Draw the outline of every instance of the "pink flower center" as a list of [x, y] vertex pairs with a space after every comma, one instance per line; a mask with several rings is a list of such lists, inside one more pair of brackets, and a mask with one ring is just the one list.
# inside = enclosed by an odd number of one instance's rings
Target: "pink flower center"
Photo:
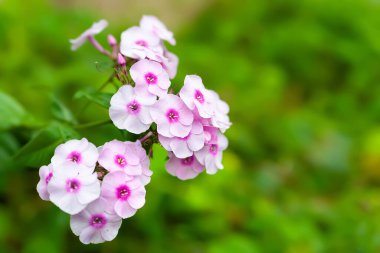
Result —
[[145, 78], [146, 82], [150, 85], [153, 85], [157, 83], [157, 76], [150, 72], [146, 74], [145, 73]]
[[204, 97], [201, 91], [197, 90], [195, 90], [194, 97], [194, 98], [202, 104], [204, 103]]
[[136, 43], [135, 44], [139, 45], [143, 47], [148, 47], [148, 43], [146, 41], [142, 40], [138, 40], [134, 42]]
[[89, 225], [93, 227], [93, 228], [100, 229], [104, 227], [107, 223], [107, 221], [106, 217], [102, 214], [96, 214], [92, 215], [89, 221]]
[[135, 114], [139, 113], [140, 109], [140, 104], [135, 100], [131, 101], [131, 102], [127, 104], [127, 111], [131, 114]]
[[174, 109], [169, 109], [166, 114], [166, 116], [168, 120], [170, 123], [174, 123], [178, 121], [179, 119], [179, 115], [178, 111], [177, 111]]
[[72, 151], [67, 157], [67, 159], [71, 160], [71, 161], [79, 164], [81, 161], [82, 160], [81, 153], [77, 151]]
[[117, 187], [115, 192], [116, 194], [116, 198], [123, 201], [127, 200], [130, 196], [131, 195], [131, 191], [129, 187], [128, 186], [123, 184], [124, 185], [121, 185]]
[[46, 176], [45, 180], [46, 186], [48, 184], [51, 179], [53, 175], [53, 173], [51, 172]]
[[126, 158], [122, 155], [118, 154], [119, 155], [116, 155], [114, 160], [115, 164], [121, 168], [124, 168], [127, 164]]
[[213, 155], [215, 156], [218, 152], [218, 145], [216, 144], [211, 144], [209, 148], [209, 152]]
[[194, 156], [190, 156], [192, 157], [186, 157], [188, 158], [181, 159], [181, 163], [186, 166], [189, 166], [193, 164], [194, 160]]
[[79, 191], [81, 185], [80, 182], [76, 179], [68, 179], [66, 182], [66, 191], [70, 193], [75, 193]]

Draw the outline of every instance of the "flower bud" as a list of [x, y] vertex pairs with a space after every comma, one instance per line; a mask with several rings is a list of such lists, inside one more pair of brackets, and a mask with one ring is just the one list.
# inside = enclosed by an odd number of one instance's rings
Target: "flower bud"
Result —
[[107, 38], [107, 40], [109, 44], [111, 47], [115, 47], [117, 44], [117, 42], [114, 36], [110, 34], [109, 34]]
[[124, 66], [126, 63], [125, 58], [119, 53], [118, 52], [117, 60], [118, 64], [122, 66]]

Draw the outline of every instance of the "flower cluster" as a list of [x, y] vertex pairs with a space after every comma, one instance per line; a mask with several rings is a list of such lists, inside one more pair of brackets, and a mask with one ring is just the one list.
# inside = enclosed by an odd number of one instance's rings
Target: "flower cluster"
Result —
[[228, 144], [227, 138], [223, 134], [231, 125], [228, 115], [229, 107], [214, 91], [205, 88], [201, 78], [196, 75], [187, 75], [178, 94], [174, 94], [170, 85], [177, 72], [178, 58], [165, 48], [164, 40], [174, 46], [176, 42], [172, 34], [161, 21], [152, 16], [143, 16], [139, 26], [131, 27], [122, 33], [120, 43], [111, 35], [108, 36], [108, 42], [112, 50], [108, 51], [99, 44], [94, 36], [102, 31], [108, 24], [104, 19], [98, 22], [76, 39], [70, 41], [74, 51], [88, 40], [97, 50], [115, 61], [115, 76], [122, 84], [110, 100], [109, 115], [114, 125], [118, 128], [143, 137], [135, 142], [114, 140], [97, 147], [84, 138], [80, 140], [70, 140], [57, 147], [49, 165], [40, 167], [40, 180], [37, 186], [37, 190], [41, 198], [52, 202], [63, 211], [71, 215], [70, 225], [72, 230], [84, 244], [99, 243], [115, 239], [123, 219], [131, 217], [145, 204], [146, 186], [150, 181], [153, 172], [149, 169], [150, 160], [147, 154], [152, 154], [152, 143], [160, 143], [168, 152], [168, 159], [166, 166], [168, 173], [182, 180], [192, 179], [205, 170], [207, 174], [214, 174], [222, 167], [222, 154]]
[[149, 159], [140, 142], [124, 142], [116, 140], [111, 141], [98, 148], [84, 138], [80, 140], [71, 140], [57, 147], [49, 165], [40, 167], [40, 180], [37, 186], [37, 191], [43, 200], [51, 201], [63, 211], [71, 215], [71, 227], [74, 233], [79, 236], [82, 243], [97, 243], [114, 239], [121, 225], [121, 220], [132, 216], [145, 204], [145, 185], [149, 183], [152, 172], [149, 168]]

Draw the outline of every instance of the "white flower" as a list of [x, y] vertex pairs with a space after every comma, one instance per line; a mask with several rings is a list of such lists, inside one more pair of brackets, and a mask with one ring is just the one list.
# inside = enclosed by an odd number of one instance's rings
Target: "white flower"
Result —
[[74, 50], [75, 50], [84, 44], [90, 36], [93, 36], [100, 33], [102, 31], [108, 26], [108, 22], [105, 20], [103, 19], [99, 21], [94, 23], [93, 24], [91, 27], [84, 32], [78, 37], [74, 39], [71, 39], [70, 42], [72, 45], [71, 49]]
[[48, 185], [47, 189], [50, 195], [50, 200], [63, 211], [72, 215], [82, 211], [88, 204], [96, 199], [100, 196], [100, 183], [95, 173], [90, 173], [89, 170], [85, 169], [80, 165], [69, 162], [65, 162], [58, 167], [54, 167], [53, 171], [53, 175]]
[[175, 45], [177, 43], [176, 42], [173, 36], [173, 33], [167, 29], [165, 25], [156, 17], [154, 16], [144, 15], [140, 21], [140, 27], [145, 30], [150, 32], [159, 37], [160, 39], [168, 41], [171, 45]]
[[37, 185], [37, 190], [41, 199], [49, 201], [49, 194], [47, 190], [47, 185], [48, 187], [49, 182], [53, 175], [53, 169], [50, 163], [48, 166], [42, 166], [39, 171], [40, 180]]
[[179, 95], [189, 109], [193, 110], [197, 108], [199, 115], [203, 118], [211, 118], [214, 114], [214, 109], [212, 105], [214, 102], [214, 98], [210, 92], [205, 88], [200, 77], [196, 75], [187, 75], [185, 78], [184, 85], [180, 91]]
[[93, 243], [95, 244], [113, 240], [116, 236], [120, 227], [122, 222], [121, 218], [108, 208], [108, 204], [105, 199], [99, 198], [99, 199], [91, 203], [81, 212], [75, 215], [71, 216], [70, 222], [70, 226], [72, 230], [75, 235], [79, 236], [80, 241], [85, 244]]
[[109, 114], [111, 119], [117, 128], [126, 130], [132, 133], [138, 134], [144, 132], [149, 128], [153, 121], [150, 114], [150, 109], [152, 105], [156, 102], [156, 97], [150, 94], [143, 92], [137, 92], [135, 88], [134, 88], [129, 85], [124, 85], [112, 96], [111, 101], [111, 105], [109, 110]]
[[219, 169], [223, 169], [223, 166], [221, 162], [222, 160], [222, 151], [226, 149], [228, 145], [228, 141], [226, 137], [222, 134], [218, 132], [217, 140], [214, 142], [210, 142], [204, 146], [201, 150], [200, 150], [194, 153], [198, 161], [205, 166], [207, 174], [215, 174], [218, 170]]
[[54, 156], [52, 157], [51, 161], [54, 168], [59, 167], [63, 163], [68, 161], [74, 164], [82, 165], [92, 170], [95, 166], [98, 158], [98, 152], [96, 146], [88, 141], [85, 137], [80, 140], [75, 140], [77, 139], [70, 140], [65, 143], [59, 145], [55, 150]]
[[144, 58], [157, 59], [156, 54], [163, 54], [163, 47], [161, 46], [159, 37], [147, 31], [140, 28], [140, 27], [135, 26], [128, 29], [121, 34], [120, 51], [125, 56], [135, 59], [146, 59]]

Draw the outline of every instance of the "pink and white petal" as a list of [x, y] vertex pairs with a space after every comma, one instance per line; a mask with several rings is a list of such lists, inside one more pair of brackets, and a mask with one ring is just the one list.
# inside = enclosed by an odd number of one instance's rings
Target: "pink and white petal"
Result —
[[187, 144], [190, 150], [195, 152], [201, 150], [204, 146], [205, 141], [204, 134], [202, 133], [200, 134], [191, 134], [189, 138], [187, 140]]
[[135, 134], [139, 134], [145, 132], [150, 126], [149, 124], [145, 124], [140, 121], [139, 118], [134, 115], [130, 115], [123, 123], [123, 128], [130, 132]]
[[182, 180], [186, 180], [195, 178], [199, 173], [193, 170], [191, 166], [182, 166], [177, 169], [176, 174], [177, 177]]
[[109, 115], [114, 125], [119, 129], [124, 129], [124, 125], [123, 124], [129, 116], [129, 114], [125, 111], [115, 110], [115, 109], [111, 107], [109, 111]]
[[136, 176], [142, 174], [142, 168], [140, 164], [136, 165], [129, 165], [124, 168], [124, 172], [128, 175], [132, 176]]
[[88, 221], [90, 217], [90, 214], [85, 210], [83, 210], [83, 211], [77, 214], [70, 217], [70, 227], [72, 231], [75, 235], [79, 236], [82, 231], [87, 227], [88, 227]]
[[100, 190], [101, 190], [99, 181], [94, 183], [95, 184], [89, 185], [83, 185], [80, 190], [80, 191], [77, 195], [78, 201], [82, 204], [87, 204], [93, 201], [98, 198], [99, 198], [100, 194]]
[[79, 237], [80, 241], [84, 244], [95, 243], [100, 243], [104, 241], [104, 240], [101, 236], [101, 235], [99, 231], [91, 227], [86, 227], [81, 233]]
[[158, 137], [160, 144], [168, 151], [172, 151], [172, 150], [170, 146], [171, 141], [176, 138], [174, 137], [175, 138], [170, 138], [163, 136], [159, 134]]
[[[192, 126], [189, 126], [183, 125], [177, 122], [177, 123], [170, 124], [170, 133], [173, 137], [174, 136], [182, 138], [186, 137], [190, 133], [191, 127]], [[165, 136], [163, 133], [159, 133], [161, 134]], [[170, 137], [169, 135], [168, 137]]]
[[187, 144], [186, 140], [183, 140], [176, 138], [171, 141], [170, 146], [175, 156], [179, 158], [185, 158], [189, 157], [193, 155], [193, 153], [189, 148]]
[[179, 111], [180, 114], [179, 121], [181, 123], [184, 125], [190, 125], [192, 124], [194, 120], [194, 116], [192, 112], [192, 111], [189, 110], [183, 102], [181, 105], [181, 106], [178, 111]]
[[156, 122], [157, 124], [157, 132], [165, 137], [170, 137], [168, 138], [174, 137], [174, 136], [171, 131], [170, 128], [171, 130], [171, 126], [167, 121], [165, 122], [166, 121], [161, 121], [161, 123]]
[[202, 149], [196, 152], [194, 152], [194, 154], [196, 158], [199, 162], [201, 164], [205, 165], [205, 159], [208, 153], [208, 150], [209, 146], [207, 145], [205, 145]]
[[115, 205], [115, 210], [116, 214], [120, 216], [120, 217], [124, 219], [127, 218], [131, 217], [135, 214], [137, 210], [130, 206], [128, 202], [118, 200]]
[[166, 71], [163, 70], [161, 65], [160, 64], [161, 68], [161, 72], [162, 71], [159, 75], [158, 77], [158, 81], [157, 85], [162, 89], [166, 90], [170, 87], [171, 83], [169, 79], [169, 77]]
[[50, 201], [49, 200], [49, 194], [47, 190], [47, 186], [44, 179], [41, 179], [38, 183], [36, 188], [39, 195], [42, 200]]
[[109, 241], [111, 241], [117, 236], [118, 232], [119, 229], [122, 223], [122, 221], [119, 217], [119, 221], [117, 222], [108, 223], [101, 231], [101, 234], [104, 240]]
[[161, 97], [167, 94], [167, 89], [164, 89], [157, 85], [149, 85], [148, 87], [148, 91], [152, 94], [157, 95], [155, 96]]
[[145, 198], [146, 192], [144, 188], [142, 187], [141, 187], [134, 190], [131, 195], [127, 200], [131, 207], [138, 209], [142, 207], [145, 203]]
[[146, 125], [149, 125], [153, 123], [152, 116], [151, 118], [149, 107], [145, 106], [141, 106], [141, 108], [139, 114], [137, 116], [142, 123]]
[[225, 150], [227, 148], [228, 144], [228, 140], [224, 135], [220, 134], [218, 136], [218, 146], [219, 150]]
[[63, 211], [71, 215], [74, 215], [82, 211], [86, 206], [86, 204], [81, 204], [78, 200], [76, 195], [74, 194], [66, 194], [61, 198], [58, 200], [52, 197], [54, 196], [52, 193], [50, 197], [52, 202], [56, 205]]

